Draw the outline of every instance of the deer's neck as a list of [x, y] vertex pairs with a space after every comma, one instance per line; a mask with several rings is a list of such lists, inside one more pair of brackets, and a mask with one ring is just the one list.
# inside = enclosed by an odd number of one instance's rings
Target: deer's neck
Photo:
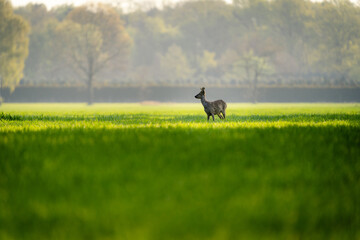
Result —
[[205, 107], [208, 105], [208, 101], [206, 100], [205, 95], [202, 95], [201, 100], [202, 105]]

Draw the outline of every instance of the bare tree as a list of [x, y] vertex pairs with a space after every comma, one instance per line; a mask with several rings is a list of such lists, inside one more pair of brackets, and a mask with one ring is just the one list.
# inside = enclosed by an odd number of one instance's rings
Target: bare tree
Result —
[[253, 51], [251, 50], [242, 55], [242, 56], [238, 62], [236, 64], [245, 71], [246, 78], [247, 82], [249, 82], [251, 90], [252, 90], [252, 102], [255, 103], [257, 102], [258, 88], [258, 83], [260, 78], [264, 75], [270, 73], [272, 69], [268, 63], [266, 58], [261, 57], [254, 55]]
[[100, 4], [94, 5], [83, 6], [75, 9], [70, 13], [67, 19], [59, 27], [59, 38], [60, 44], [64, 50], [63, 55], [69, 62], [76, 73], [84, 79], [86, 83], [88, 91], [88, 104], [92, 104], [93, 100], [93, 92], [94, 82], [99, 72], [111, 68], [121, 68], [128, 57], [131, 43], [130, 37], [126, 32], [120, 19], [118, 14], [111, 8]]

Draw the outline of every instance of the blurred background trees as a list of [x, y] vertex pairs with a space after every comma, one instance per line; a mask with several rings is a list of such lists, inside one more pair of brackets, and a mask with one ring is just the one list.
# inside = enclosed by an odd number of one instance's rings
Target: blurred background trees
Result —
[[253, 0], [235, 0], [230, 4], [220, 1], [202, 1], [185, 1], [158, 9], [153, 6], [141, 7], [134, 6], [130, 9], [122, 9], [118, 6], [88, 5], [78, 7], [63, 5], [49, 10], [42, 4], [31, 4], [14, 10], [31, 24], [29, 54], [25, 66], [23, 83], [27, 85], [59, 85], [86, 86], [89, 90], [89, 104], [91, 101], [92, 87], [99, 86], [132, 85], [136, 86], [159, 85], [182, 85], [243, 86], [252, 88], [255, 96], [257, 86], [360, 86], [360, 6], [346, 0], [334, 0], [322, 2], [315, 2], [304, 0]]
[[[60, 52], [58, 56], [75, 72], [80, 80], [84, 80], [88, 90], [88, 103], [91, 104], [93, 99], [93, 89], [95, 80], [103, 81], [112, 77], [104, 70], [107, 69], [113, 74], [119, 69], [123, 69], [123, 66], [126, 64], [131, 45], [131, 40], [125, 29], [119, 16], [114, 9], [108, 6], [100, 4], [92, 4], [76, 8], [69, 13], [66, 18], [58, 27], [56, 40], [58, 48]], [[100, 77], [98, 73], [103, 73]]]
[[19, 82], [23, 76], [24, 61], [27, 56], [28, 52], [28, 34], [29, 28], [28, 24], [24, 19], [19, 16], [14, 14], [12, 7], [10, 2], [6, 0], [0, 0], [0, 106], [2, 101], [1, 93], [3, 88], [6, 87], [12, 91]]

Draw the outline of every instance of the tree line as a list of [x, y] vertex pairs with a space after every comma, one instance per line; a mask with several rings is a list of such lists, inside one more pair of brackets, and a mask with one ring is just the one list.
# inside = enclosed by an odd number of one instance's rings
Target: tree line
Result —
[[[273, 86], [358, 86], [360, 82], [360, 6], [347, 0], [335, 0], [319, 2], [304, 0], [235, 0], [230, 4], [220, 1], [195, 0], [164, 6], [161, 10], [155, 7], [137, 8], [128, 11], [119, 7], [101, 4], [89, 4], [82, 6], [62, 5], [49, 10], [43, 4], [32, 4], [14, 9], [14, 16], [21, 16], [30, 27], [28, 54], [24, 67], [24, 76], [18, 74], [16, 78], [26, 85], [84, 85], [88, 87], [90, 100], [94, 86], [132, 85], [137, 86], [160, 85], [184, 86], [188, 85], [227, 86], [251, 86], [256, 94], [257, 85]], [[27, 55], [27, 40], [22, 41], [23, 48], [22, 59]], [[0, 70], [0, 79], [6, 79], [4, 71]], [[6, 0], [0, 2], [10, 4]]]

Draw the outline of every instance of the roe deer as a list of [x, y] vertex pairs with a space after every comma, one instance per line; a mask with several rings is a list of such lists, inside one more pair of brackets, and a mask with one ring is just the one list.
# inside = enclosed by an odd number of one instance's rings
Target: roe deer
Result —
[[[207, 118], [208, 122], [211, 115], [212, 116], [214, 122], [214, 115], [216, 115], [221, 119], [225, 119], [226, 115], [226, 113], [225, 111], [227, 107], [227, 104], [222, 100], [218, 100], [211, 102], [207, 101], [205, 95], [205, 89], [206, 88], [202, 87], [200, 93], [195, 96], [195, 98], [200, 99], [201, 99], [201, 102], [204, 107], [204, 111], [206, 112], [207, 116]], [[221, 112], [222, 114], [222, 115], [220, 114]]]

